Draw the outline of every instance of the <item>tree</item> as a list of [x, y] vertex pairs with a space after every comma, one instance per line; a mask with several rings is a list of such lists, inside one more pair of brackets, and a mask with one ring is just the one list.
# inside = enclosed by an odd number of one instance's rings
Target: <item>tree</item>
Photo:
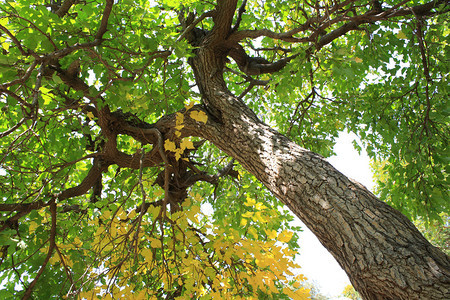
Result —
[[[302, 297], [301, 277], [289, 278], [296, 241], [277, 202], [262, 188], [262, 184], [311, 229], [344, 269], [363, 299], [447, 299], [450, 292], [450, 258], [429, 243], [404, 215], [334, 169], [323, 157], [331, 155], [334, 137], [344, 129], [358, 133], [372, 158], [386, 160], [387, 177], [380, 194], [413, 218], [421, 217], [433, 220], [448, 209], [448, 60], [448, 1], [295, 1], [153, 1], [135, 0], [51, 1], [5, 0], [0, 2], [1, 62], [1, 145], [2, 277], [9, 280], [3, 296], [30, 298], [54, 295], [82, 296], [134, 294], [137, 298], [151, 296], [160, 298], [257, 297]], [[202, 213], [200, 203], [210, 202], [215, 212], [210, 216]]]

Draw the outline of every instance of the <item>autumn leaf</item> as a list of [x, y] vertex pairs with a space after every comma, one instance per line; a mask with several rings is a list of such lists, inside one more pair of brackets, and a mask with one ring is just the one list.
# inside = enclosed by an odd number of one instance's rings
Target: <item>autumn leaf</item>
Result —
[[193, 111], [190, 113], [190, 117], [195, 120], [199, 122], [205, 123], [206, 124], [208, 117], [204, 112], [200, 111]]
[[176, 144], [173, 142], [167, 139], [166, 141], [165, 139], [164, 147], [166, 151], [168, 151], [175, 152], [177, 148], [176, 149]]
[[267, 235], [268, 238], [271, 239], [275, 239], [277, 236], [277, 232], [274, 230], [269, 230], [265, 229], [265, 231]]
[[291, 231], [283, 230], [278, 236], [278, 241], [286, 243], [290, 241], [293, 235], [293, 232]]
[[44, 101], [44, 105], [48, 105], [51, 102], [52, 98], [49, 94], [50, 90], [50, 89], [41, 86], [39, 89], [39, 90], [41, 93], [42, 97]]
[[152, 238], [150, 244], [151, 247], [154, 248], [161, 248], [161, 244], [162, 245], [160, 240]]
[[191, 140], [187, 139], [183, 139], [181, 143], [180, 142], [180, 147], [182, 150], [189, 149], [195, 149], [195, 148]]
[[400, 39], [407, 39], [407, 38], [406, 34], [402, 31], [399, 31], [396, 35], [397, 38]]
[[91, 112], [87, 112], [87, 114], [86, 114], [89, 119], [92, 120], [94, 119], [94, 114]]
[[188, 105], [187, 103], [185, 106], [186, 111], [187, 111], [193, 107], [195, 103], [194, 101], [190, 101]]

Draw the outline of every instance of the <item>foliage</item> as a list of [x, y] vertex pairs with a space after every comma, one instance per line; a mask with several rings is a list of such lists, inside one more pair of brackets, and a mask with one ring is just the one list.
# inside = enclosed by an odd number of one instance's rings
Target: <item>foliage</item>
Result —
[[354, 286], [348, 285], [347, 285], [344, 290], [342, 294], [346, 297], [353, 300], [357, 300], [361, 299], [358, 292], [352, 287]]
[[[300, 286], [303, 278], [293, 260], [299, 248], [296, 230], [289, 225], [291, 218], [257, 180], [212, 145], [183, 130], [186, 112], [199, 127], [208, 122], [208, 116], [200, 108], [203, 100], [188, 62], [197, 50], [188, 35], [213, 29], [215, 4], [208, 1], [92, 0], [88, 1], [0, 0], [0, 193], [1, 299], [33, 296], [38, 299], [69, 297], [88, 298], [225, 299], [301, 299], [309, 293]], [[322, 38], [334, 32], [351, 16], [365, 15], [373, 6], [363, 1], [325, 2], [255, 1], [239, 1], [247, 10], [236, 14], [237, 30], [261, 28], [278, 34], [309, 23], [295, 43], [279, 38], [242, 39], [242, 49], [268, 63], [280, 61], [290, 62], [273, 72], [249, 76], [237, 60], [228, 62], [225, 75], [229, 89], [249, 105], [259, 117], [303, 146], [326, 156], [331, 156], [335, 137], [344, 129], [358, 133], [373, 158], [386, 160], [380, 191], [382, 197], [414, 218], [438, 219], [439, 214], [448, 210], [448, 82], [448, 23], [444, 1], [429, 11], [430, 17], [395, 22], [386, 18], [362, 22], [358, 28], [325, 44]], [[398, 8], [395, 0], [383, 3], [387, 12]], [[174, 124], [164, 123], [170, 114], [176, 114]], [[404, 7], [415, 6], [419, 1], [405, 1]], [[198, 30], [192, 30], [193, 18]]]
[[435, 220], [431, 222], [427, 222], [422, 219], [418, 219], [414, 221], [415, 226], [419, 229], [426, 238], [435, 246], [439, 248], [448, 255], [450, 255], [450, 217], [447, 213], [443, 213], [439, 215], [441, 216], [442, 221]]

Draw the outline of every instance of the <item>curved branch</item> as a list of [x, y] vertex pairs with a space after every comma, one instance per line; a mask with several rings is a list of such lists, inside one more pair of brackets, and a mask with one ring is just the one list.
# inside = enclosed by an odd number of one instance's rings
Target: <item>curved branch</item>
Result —
[[106, 162], [102, 161], [98, 158], [94, 158], [93, 164], [87, 175], [79, 185], [75, 187], [69, 188], [61, 192], [56, 196], [59, 201], [65, 200], [65, 199], [82, 195], [88, 192], [94, 185], [101, 176], [102, 172], [106, 171], [110, 164]]
[[246, 38], [256, 39], [263, 36], [268, 37], [273, 39], [282, 40], [288, 42], [293, 42], [297, 43], [302, 42], [306, 42], [310, 41], [310, 38], [299, 38], [293, 37], [293, 35], [306, 30], [310, 29], [310, 24], [313, 23], [313, 19], [309, 19], [308, 22], [301, 26], [293, 29], [289, 31], [282, 33], [277, 33], [267, 29], [253, 30], [244, 30], [234, 33], [229, 37], [227, 41], [232, 42], [238, 42]]
[[251, 57], [246, 54], [244, 48], [238, 44], [229, 51], [229, 55], [235, 60], [240, 70], [249, 76], [254, 75], [258, 75], [268, 73], [274, 73], [281, 70], [290, 61], [300, 54], [296, 54], [274, 62], [270, 62], [263, 58], [257, 57]]
[[57, 15], [61, 18], [65, 16], [68, 12], [72, 5], [74, 5], [77, 0], [65, 0], [61, 6], [58, 9], [55, 13]]
[[114, 1], [112, 0], [105, 0], [106, 4], [104, 9], [101, 21], [100, 26], [97, 32], [96, 36], [96, 40], [102, 40], [103, 35], [106, 33], [107, 29], [108, 21], [112, 8]]
[[13, 132], [22, 125], [25, 121], [29, 119], [28, 117], [24, 117], [15, 125], [9, 129], [3, 132], [0, 132], [0, 138], [6, 137], [7, 136]]
[[9, 37], [17, 47], [23, 56], [27, 56], [31, 54], [30, 53], [25, 51], [22, 46], [20, 42], [17, 39], [7, 28], [2, 25], [0, 25], [0, 30], [4, 31]]
[[[343, 35], [352, 30], [358, 29], [358, 25], [391, 19], [396, 17], [409, 15], [422, 16], [434, 14], [432, 10], [442, 4], [448, 5], [448, 0], [442, 0], [432, 1], [425, 4], [419, 5], [409, 8], [398, 8], [408, 1], [405, 0], [394, 6], [384, 11], [380, 11], [378, 7], [373, 10], [370, 10], [364, 14], [350, 18], [344, 18], [340, 16], [335, 19], [329, 21], [323, 26], [316, 30], [311, 26], [314, 24], [324, 22], [328, 16], [343, 5], [339, 5], [333, 8], [326, 16], [309, 18], [304, 24], [289, 31], [281, 33], [277, 33], [267, 29], [255, 30], [244, 30], [233, 33], [228, 39], [227, 42], [232, 44], [240, 41], [246, 38], [254, 39], [263, 36], [287, 42], [298, 43], [311, 42], [315, 40], [318, 34], [334, 24], [345, 19], [349, 21], [340, 27], [323, 36], [317, 44], [319, 49], [333, 40]], [[312, 36], [304, 37], [294, 37], [294, 35], [303, 31], [308, 31], [313, 30]]]
[[7, 94], [18, 101], [21, 105], [28, 106], [26, 107], [30, 108], [33, 106], [27, 102], [19, 96], [13, 92], [5, 88], [0, 87], [0, 93], [4, 93]]
[[241, 5], [238, 11], [238, 15], [236, 21], [236, 22], [231, 31], [232, 32], [234, 32], [239, 28], [241, 20], [242, 20], [242, 16], [246, 10], [245, 9], [246, 3], [247, 5], [247, 0], [244, 0]]
[[351, 18], [349, 22], [321, 37], [317, 43], [317, 50], [336, 39], [346, 34], [347, 32], [358, 29], [360, 25], [391, 19], [397, 17], [410, 15], [419, 16], [433, 15], [432, 10], [442, 4], [448, 5], [449, 0], [442, 0], [432, 1], [423, 5], [419, 5], [409, 8], [397, 9], [402, 5], [408, 1], [406, 0], [402, 1], [402, 2], [387, 10], [380, 12], [378, 10], [374, 11], [369, 11], [362, 15]]
[[13, 80], [10, 82], [0, 85], [0, 90], [6, 90], [7, 87], [13, 86], [13, 85], [22, 83], [28, 79], [31, 75], [32, 71], [35, 69], [38, 64], [37, 60], [34, 60], [26, 71], [24, 75], [20, 78]]

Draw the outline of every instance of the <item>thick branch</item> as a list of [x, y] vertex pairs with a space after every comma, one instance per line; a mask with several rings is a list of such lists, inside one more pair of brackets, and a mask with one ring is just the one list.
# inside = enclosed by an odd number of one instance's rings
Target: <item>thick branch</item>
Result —
[[282, 59], [274, 62], [270, 62], [263, 58], [257, 57], [251, 57], [246, 54], [244, 48], [238, 44], [230, 50], [229, 54], [236, 62], [239, 68], [243, 72], [248, 75], [256, 75], [268, 73], [273, 73], [281, 70], [287, 63], [298, 55], [298, 54], [288, 57]]
[[77, 0], [65, 0], [63, 3], [55, 13], [57, 15], [60, 17], [62, 17], [66, 15], [71, 7]]
[[213, 18], [214, 22], [214, 26], [211, 32], [211, 41], [214, 45], [215, 42], [221, 42], [227, 38], [231, 30], [231, 26], [234, 14], [236, 10], [237, 0], [218, 0], [216, 10], [217, 12]]
[[267, 29], [253, 30], [245, 30], [239, 31], [231, 35], [228, 41], [231, 42], [237, 42], [247, 38], [255, 39], [263, 36], [271, 38], [288, 42], [292, 42], [297, 43], [302, 42], [306, 42], [310, 40], [310, 38], [299, 38], [293, 37], [293, 35], [306, 30], [310, 29], [310, 23], [312, 23], [312, 19], [307, 21], [308, 22], [301, 26], [293, 29], [287, 32], [281, 33], [276, 33], [272, 31]]
[[88, 192], [93, 186], [101, 176], [102, 172], [106, 171], [110, 163], [107, 163], [95, 157], [93, 164], [87, 175], [84, 179], [78, 186], [67, 189], [58, 194], [57, 198], [60, 201], [73, 197], [79, 196], [84, 194]]
[[189, 24], [179, 37], [178, 36], [177, 41], [179, 41], [181, 40], [194, 29], [196, 25], [206, 18], [208, 17], [212, 17], [214, 16], [216, 12], [214, 11], [210, 11], [203, 13], [201, 16], [196, 19], [190, 24]]
[[96, 40], [101, 40], [104, 34], [106, 33], [107, 29], [108, 21], [112, 8], [114, 1], [112, 0], [105, 0], [106, 4], [104, 9], [101, 21], [100, 26], [97, 32], [96, 36]]
[[49, 203], [45, 203], [41, 200], [38, 201], [30, 203], [26, 203], [8, 204], [0, 204], [0, 211], [16, 211], [29, 212], [32, 210], [39, 209], [43, 207], [45, 207], [49, 205]]

